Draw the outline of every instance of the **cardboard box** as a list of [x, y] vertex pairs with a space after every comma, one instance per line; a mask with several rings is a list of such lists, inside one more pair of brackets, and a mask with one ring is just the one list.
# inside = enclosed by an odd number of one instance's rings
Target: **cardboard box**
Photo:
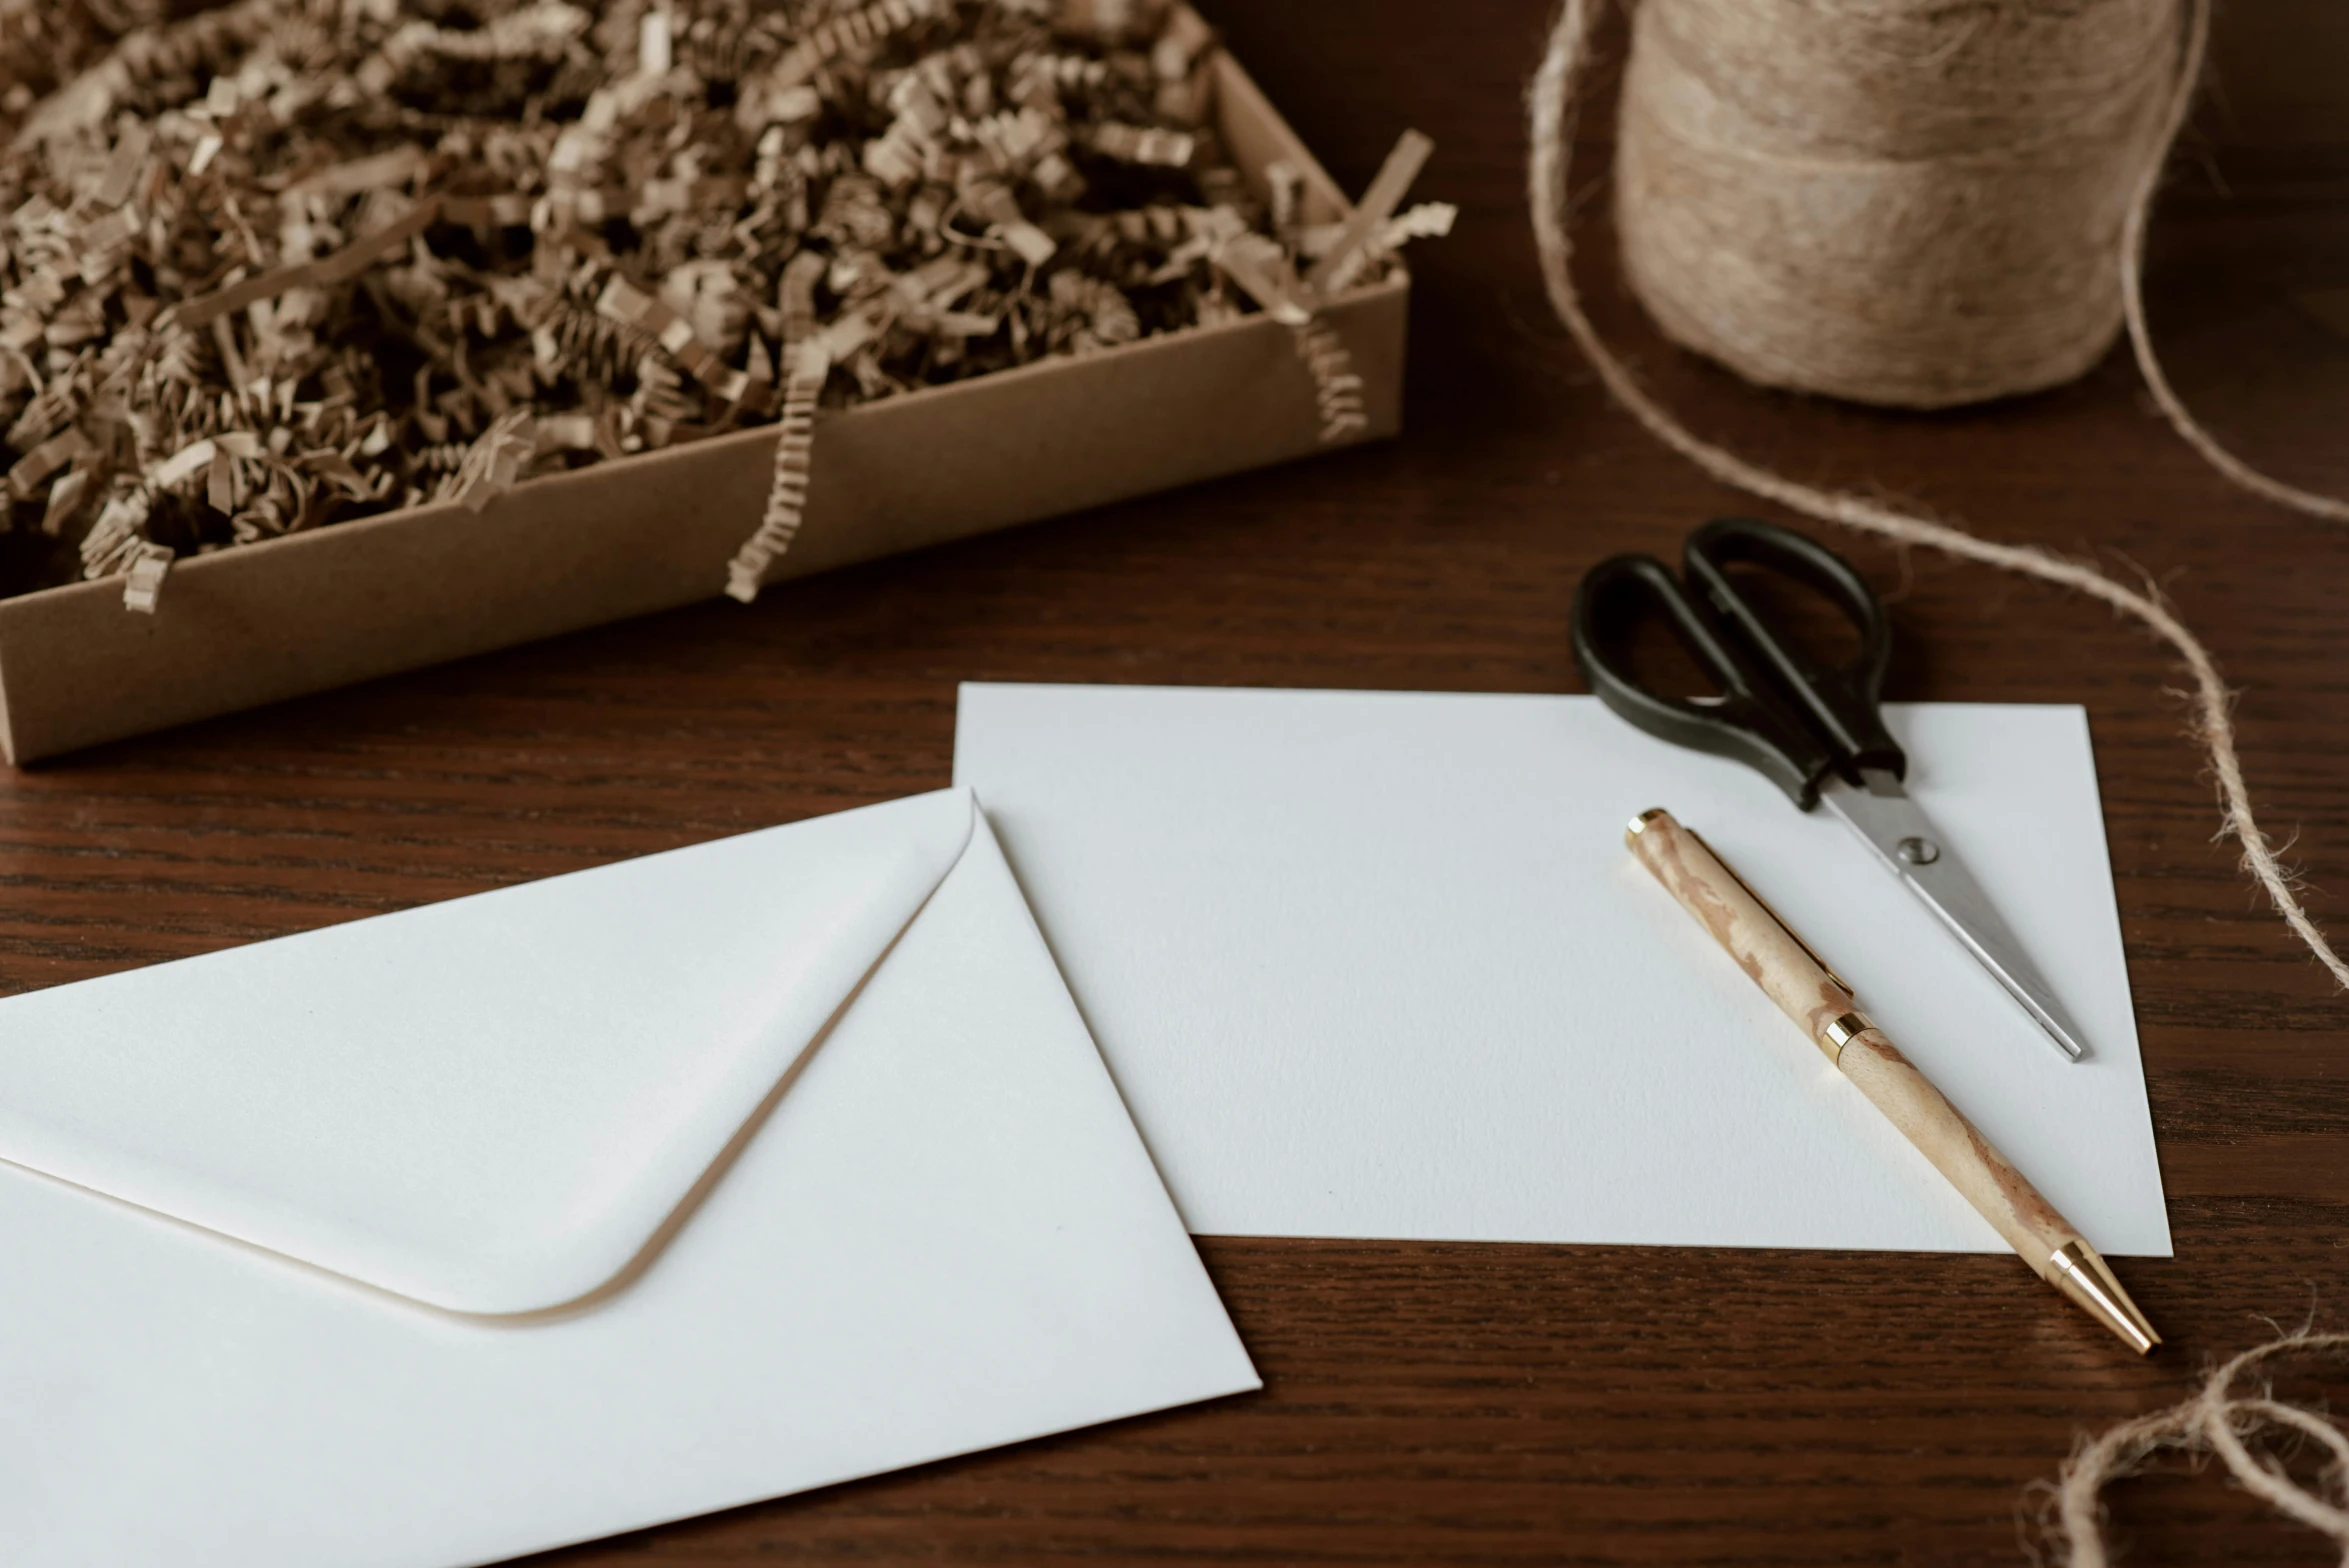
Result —
[[[0, 599], [0, 744], [13, 763], [713, 597], [724, 591], [727, 563], [762, 518], [776, 432], [770, 426], [525, 483], [475, 513], [455, 504], [424, 506], [185, 560], [173, 568], [154, 616], [126, 612], [119, 577]], [[767, 579], [773, 582], [1323, 451], [1313, 385], [1287, 327], [1260, 315], [1075, 358], [1049, 360], [820, 417], [804, 527]], [[1409, 278], [1400, 271], [1333, 301], [1324, 313], [1363, 377], [1369, 441], [1398, 431]], [[1228, 53], [1215, 58], [1215, 111], [1231, 155], [1254, 184], [1276, 159], [1305, 171], [1308, 221], [1331, 222], [1347, 213], [1347, 201]]]

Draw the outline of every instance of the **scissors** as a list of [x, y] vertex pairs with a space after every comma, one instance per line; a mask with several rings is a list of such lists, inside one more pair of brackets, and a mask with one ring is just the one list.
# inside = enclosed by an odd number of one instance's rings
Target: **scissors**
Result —
[[[1755, 519], [1718, 519], [1695, 529], [1684, 545], [1685, 584], [1654, 556], [1622, 554], [1595, 565], [1579, 584], [1572, 620], [1573, 652], [1592, 689], [1613, 712], [1662, 740], [1746, 762], [1774, 781], [1804, 812], [1823, 802], [1922, 901], [2031, 1016], [2069, 1060], [2084, 1055], [2075, 1026], [1994, 906], [1904, 788], [1907, 756], [1883, 725], [1879, 696], [1891, 653], [1890, 623], [1881, 600], [1848, 561], [1802, 535]], [[1809, 587], [1841, 609], [1860, 635], [1860, 653], [1843, 669], [1820, 668], [1777, 632], [1732, 581], [1731, 564], [1755, 568]], [[1659, 610], [1680, 642], [1720, 687], [1715, 696], [1678, 699], [1654, 693], [1623, 672], [1618, 659], [1640, 617]]]

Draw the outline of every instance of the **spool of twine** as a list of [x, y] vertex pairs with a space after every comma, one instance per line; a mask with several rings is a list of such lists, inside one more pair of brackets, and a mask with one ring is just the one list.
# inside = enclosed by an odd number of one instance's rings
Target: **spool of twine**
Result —
[[[2050, 384], [2086, 367], [2111, 339], [2116, 307], [2153, 398], [2177, 432], [2229, 480], [2262, 498], [2328, 519], [2349, 522], [2349, 503], [2274, 480], [2233, 456], [2193, 419], [2166, 380], [2147, 333], [2140, 288], [2144, 232], [2167, 152], [2187, 117], [2207, 44], [2210, 0], [1647, 0], [1638, 8], [1622, 106], [1621, 211], [1626, 272], [1667, 333], [1758, 381], [1910, 406], [1943, 406]], [[2138, 587], [2035, 543], [1997, 541], [1874, 494], [1827, 488], [1782, 475], [1688, 429], [1596, 332], [1572, 273], [1571, 128], [1606, 0], [1563, 0], [1529, 92], [1529, 213], [1546, 292], [1560, 320], [1613, 398], [1654, 436], [1714, 479], [1821, 521], [2052, 583], [2101, 601], [2166, 642], [2188, 669], [2190, 710], [2245, 870], [2312, 955], [2348, 990], [2349, 969], [2302, 904], [2294, 878], [2255, 819], [2236, 744], [2229, 691], [2215, 659], [2150, 582]]]
[[1931, 409], [2045, 388], [2077, 377], [2104, 355], [2123, 326], [2123, 297], [2114, 261], [2138, 173], [2160, 156], [2179, 52], [2181, 0], [1642, 0], [1622, 92], [1614, 195], [1627, 281], [1667, 336], [1758, 383], [1886, 405]]
[[[2153, 400], [2179, 435], [2226, 478], [2263, 499], [2333, 521], [2349, 522], [2349, 501], [2279, 481], [2241, 461], [2197, 421], [2172, 388], [2149, 339], [2140, 286], [2145, 225], [2168, 152], [2185, 121], [2205, 54], [2209, 0], [1647, 0], [1636, 8], [1620, 112], [1616, 195], [1625, 277], [1669, 337], [1761, 384], [1925, 410], [2042, 389], [2085, 372], [2124, 325]], [[1565, 0], [1541, 78], [1558, 82], [1571, 35], [1584, 41], [1599, 0]]]

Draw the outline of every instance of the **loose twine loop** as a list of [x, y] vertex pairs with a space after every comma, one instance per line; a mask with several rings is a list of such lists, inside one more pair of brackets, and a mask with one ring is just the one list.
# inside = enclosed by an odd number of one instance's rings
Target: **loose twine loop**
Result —
[[[2215, 1454], [2235, 1483], [2282, 1514], [2326, 1536], [2349, 1565], [2349, 1436], [2314, 1409], [2276, 1399], [2265, 1375], [2269, 1364], [2288, 1357], [2349, 1360], [2349, 1333], [2317, 1334], [2302, 1330], [2238, 1355], [2211, 1371], [2198, 1393], [2170, 1408], [2122, 1422], [2079, 1447], [2052, 1488], [2055, 1532], [2068, 1568], [2109, 1568], [2111, 1557], [2104, 1538], [2103, 1491], [2114, 1481], [2137, 1472], [2165, 1452], [2196, 1459]], [[2296, 1483], [2275, 1456], [2254, 1452], [2250, 1444], [2269, 1431], [2313, 1445], [2325, 1458], [2320, 1491]]]
[[[2097, 234], [2093, 221], [2037, 229], [1994, 200], [2001, 170], [2036, 169], [2026, 216], [2060, 192], [2107, 186], [2122, 211], [2117, 245], [2085, 252], [2119, 275], [2118, 308], [2144, 378], [2172, 426], [2227, 477], [2266, 500], [2349, 522], [2349, 504], [2259, 475], [2204, 432], [2172, 391], [2147, 338], [2140, 286], [2146, 222], [2166, 157], [2191, 104], [2208, 40], [2208, 0], [2090, 0], [2063, 6], [2012, 0], [1954, 6], [1923, 0], [1781, 0], [1767, 7], [1713, 0], [1644, 0], [1626, 94], [1624, 141], [1631, 223], [1710, 191], [1728, 204], [1683, 233], [1625, 232], [1626, 272], [1670, 334], [1763, 380], [1835, 391], [1834, 378], [1879, 376], [1878, 400], [1932, 406], [2053, 381], [2086, 368], [2111, 340], [2111, 305], [2049, 255]], [[1613, 397], [1656, 437], [1713, 478], [1813, 518], [2071, 588], [2142, 622], [2181, 656], [2191, 675], [2191, 729], [2210, 759], [2224, 808], [2221, 835], [2240, 842], [2244, 869], [2342, 988], [2349, 969], [2301, 905], [2292, 878], [2253, 816], [2235, 742], [2228, 691], [2214, 659], [2150, 583], [2142, 591], [2039, 545], [1999, 543], [1867, 496], [1793, 481], [1695, 435], [1648, 392], [1594, 330], [1572, 278], [1569, 181], [1573, 111], [1605, 0], [1564, 0], [1529, 95], [1531, 216], [1546, 288], [1556, 313]], [[1759, 275], [1771, 242], [1799, 231], [1819, 242], [1797, 256], [1866, 259], [1879, 239], [1913, 260], [1972, 233], [1971, 261], [1996, 283], [2005, 259], [2048, 269], [2036, 307], [1972, 342], [1964, 331], [1915, 336], [1915, 323], [1950, 305], [1983, 300], [1980, 277], [1940, 268], [1922, 293], [1891, 282], [1844, 304], [1874, 335], [1848, 330], [1834, 311], [1809, 313], [1825, 340], [1779, 333], [1791, 279]], [[1874, 146], [1857, 150], [1814, 128], [1767, 171], [1749, 160], [1738, 179], [1704, 184], [1702, 151], [1754, 146], [1758, 127], [1783, 127], [1832, 109], [1846, 126], [1876, 113]], [[1822, 173], [1869, 160], [1894, 193], [1888, 222], [1848, 180], [1824, 209], [1804, 200], [1830, 188]], [[1734, 104], [1723, 70], [1705, 67], [1698, 40], [1763, 83]], [[1980, 32], [2015, 27], [1988, 69], [1956, 65]], [[1918, 176], [1930, 165], [1958, 181], [1939, 193], [1947, 212], [1927, 212]], [[1957, 90], [1920, 104], [1911, 88], [1945, 64]], [[1868, 80], [1891, 63], [1905, 63], [1906, 86], [1887, 100]], [[1724, 271], [1732, 280], [1725, 313], [1695, 280]], [[1768, 36], [1738, 14], [1810, 20]], [[1791, 43], [1831, 62], [1823, 72], [1791, 65]], [[2056, 46], [2062, 25], [2091, 26], [2085, 46]], [[1738, 223], [1776, 223], [1776, 232], [1729, 234]], [[2102, 108], [2071, 102], [2079, 92], [2101, 95]]]

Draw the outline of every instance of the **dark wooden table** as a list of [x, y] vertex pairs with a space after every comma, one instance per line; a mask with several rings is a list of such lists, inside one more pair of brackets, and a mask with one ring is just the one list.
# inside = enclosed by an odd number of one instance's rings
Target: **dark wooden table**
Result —
[[[1895, 1291], [1871, 1255], [1213, 1240], [1201, 1248], [1267, 1381], [1265, 1392], [736, 1512], [542, 1559], [553, 1564], [1220, 1562], [1339, 1564], [2022, 1562], [2031, 1482], [2052, 1476], [2079, 1432], [2175, 1399], [2200, 1363], [2265, 1337], [2263, 1317], [2349, 1324], [2349, 1006], [2236, 871], [2163, 649], [2092, 605], [2028, 583], [1837, 539], [1898, 602], [1897, 697], [2088, 704], [2178, 1256], [2121, 1267], [2173, 1346], [2139, 1364], [2004, 1257], [1911, 1258]], [[1421, 190], [1463, 205], [1456, 236], [1418, 249], [1408, 432], [1399, 442], [801, 583], [745, 608], [720, 603], [90, 753], [0, 781], [0, 986], [32, 988], [445, 898], [946, 784], [956, 681], [979, 679], [1576, 691], [1563, 617], [1576, 576], [1606, 552], [1671, 547], [1694, 520], [1749, 504], [1691, 473], [1608, 406], [1547, 317], [1522, 219], [1518, 101], [1543, 21], [1538, 0], [1438, 8], [1387, 0], [1212, 7], [1238, 50], [1341, 179], [1358, 188], [1406, 123], [1440, 142]], [[2003, 538], [2042, 540], [2157, 579], [2242, 685], [2242, 743], [2257, 806], [2309, 875], [2316, 912], [2349, 939], [2349, 536], [2231, 492], [2158, 423], [2123, 358], [2058, 393], [1951, 417], [1892, 417], [1758, 393], [1659, 344], [1613, 281], [1602, 201], [1589, 207], [1587, 283], [1607, 330], [1696, 425], [1799, 475], [1889, 487]], [[2190, 175], [2161, 215], [2154, 309], [2183, 390], [2258, 461], [2349, 494], [2349, 348], [2289, 301], [2293, 291], [2349, 286], [2349, 178], [2323, 157], [2235, 158], [2226, 196]], [[2130, 1483], [2115, 1498], [2134, 1563], [2321, 1561], [2318, 1543], [2207, 1477]], [[1584, 170], [1604, 169], [1604, 115], [1591, 116]]]

